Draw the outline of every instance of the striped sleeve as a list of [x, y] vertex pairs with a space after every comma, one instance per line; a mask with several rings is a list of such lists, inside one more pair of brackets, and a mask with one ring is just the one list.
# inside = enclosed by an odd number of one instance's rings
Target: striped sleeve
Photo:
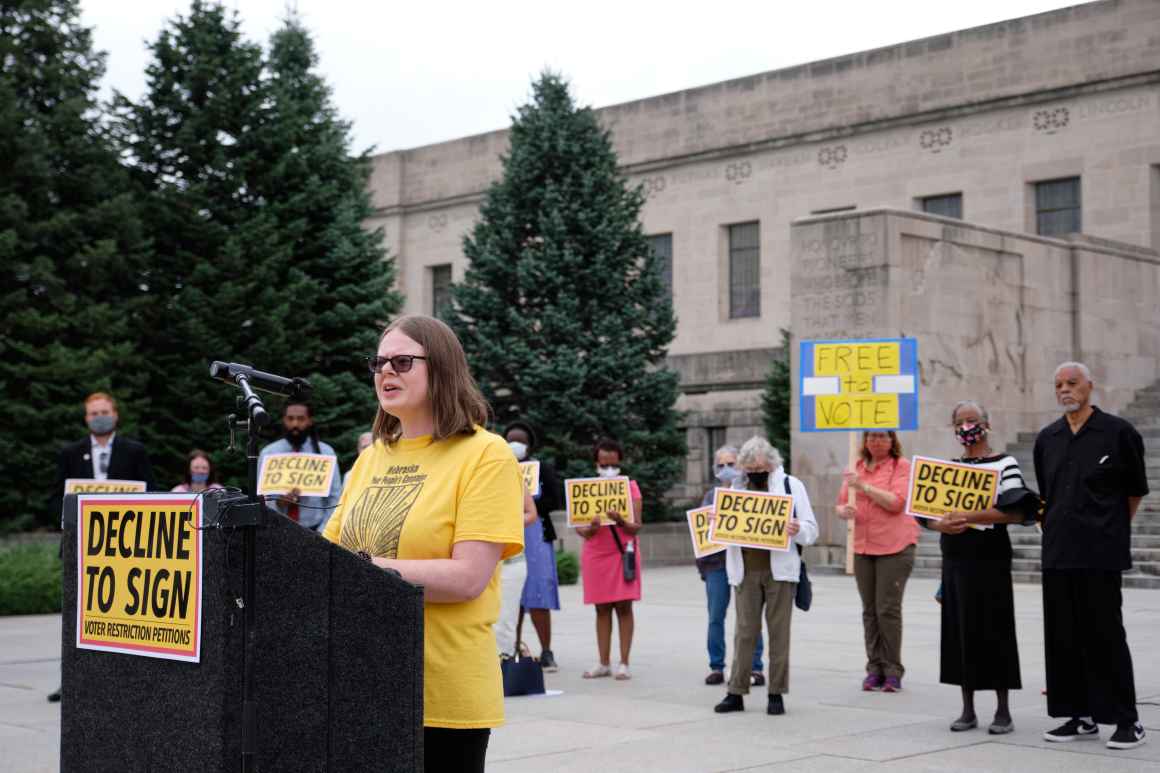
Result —
[[1009, 491], [1026, 488], [1026, 483], [1018, 464], [1014, 457], [1010, 456], [1006, 456], [998, 461], [997, 465], [999, 469], [1000, 477], [998, 489], [998, 493], [1002, 494]]

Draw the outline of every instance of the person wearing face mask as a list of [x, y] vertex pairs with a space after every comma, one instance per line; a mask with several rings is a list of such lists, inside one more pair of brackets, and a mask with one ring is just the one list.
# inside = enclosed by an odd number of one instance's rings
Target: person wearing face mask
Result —
[[1027, 488], [1017, 462], [1011, 455], [995, 454], [988, 440], [991, 427], [987, 411], [977, 401], [960, 401], [952, 410], [952, 428], [965, 453], [955, 461], [997, 471], [1000, 477], [996, 505], [985, 511], [950, 513], [941, 520], [921, 519], [922, 525], [941, 532], [943, 598], [941, 608], [940, 682], [961, 687], [962, 713], [950, 726], [952, 732], [964, 732], [978, 727], [973, 694], [980, 690], [995, 690], [998, 704], [988, 732], [994, 735], [1010, 734], [1014, 729], [1008, 701], [1009, 690], [1021, 688], [1011, 571], [1012, 553], [1007, 524], [1033, 524], [1040, 505], [1039, 496]]
[[[84, 419], [89, 431], [89, 436], [63, 448], [58, 455], [57, 472], [50, 500], [51, 512], [61, 514], [65, 483], [67, 479], [130, 480], [144, 482], [147, 491], [156, 490], [151, 465], [144, 444], [117, 433], [119, 418], [116, 401], [110, 394], [95, 391], [84, 400]], [[61, 701], [61, 693], [59, 689], [48, 696], [50, 702]]]
[[[862, 689], [867, 691], [900, 692], [904, 669], [901, 662], [903, 594], [914, 564], [919, 531], [914, 519], [904, 514], [910, 468], [909, 461], [903, 457], [897, 433], [891, 432], [864, 432], [860, 454], [855, 470], [845, 472], [837, 501], [837, 514], [844, 520], [854, 520], [854, 572], [861, 601], [867, 664]], [[847, 505], [850, 490], [858, 493], [854, 507]]]
[[743, 444], [738, 454], [738, 462], [745, 475], [734, 483], [733, 488], [784, 494], [788, 492], [793, 498], [793, 515], [787, 528], [791, 543], [789, 551], [774, 551], [728, 546], [726, 552], [726, 567], [730, 584], [736, 588], [734, 657], [726, 696], [713, 710], [718, 713], [744, 711], [743, 695], [748, 694], [751, 682], [749, 666], [764, 617], [767, 629], [769, 666], [767, 715], [785, 714], [784, 694], [788, 692], [790, 633], [793, 606], [802, 562], [795, 546], [807, 546], [815, 543], [819, 532], [808, 494], [803, 483], [785, 472], [779, 452], [765, 438], [753, 437]]
[[[633, 512], [628, 514], [611, 511], [607, 514], [615, 523], [604, 527], [598, 518], [588, 526], [576, 529], [579, 536], [584, 539], [580, 561], [585, 603], [596, 607], [596, 633], [599, 661], [582, 675], [586, 679], [607, 677], [614, 674], [610, 664], [612, 620], [614, 610], [617, 618], [620, 660], [615, 672], [615, 680], [630, 680], [629, 658], [634, 632], [633, 602], [641, 599], [641, 560], [635, 537], [641, 527], [642, 496], [636, 482], [629, 480]], [[597, 476], [611, 478], [622, 475], [623, 449], [617, 441], [605, 437], [593, 447]], [[635, 572], [633, 581], [624, 580], [622, 554], [630, 552], [635, 556]]]
[[516, 633], [517, 639], [523, 642], [523, 624], [525, 612], [529, 614], [541, 645], [540, 663], [545, 672], [552, 673], [559, 669], [551, 648], [551, 611], [560, 609], [557, 568], [553, 546], [557, 536], [550, 513], [561, 506], [563, 498], [560, 480], [552, 464], [533, 455], [538, 441], [530, 423], [517, 421], [508, 425], [503, 434], [518, 461], [538, 461], [540, 465], [540, 493], [533, 498], [537, 517], [525, 525], [525, 552], [527, 567], [527, 576], [522, 588]]
[[[696, 565], [701, 578], [705, 584], [708, 610], [707, 646], [710, 670], [704, 681], [706, 685], [719, 685], [725, 682], [724, 672], [726, 649], [724, 624], [731, 597], [731, 591], [727, 575], [725, 554], [721, 552], [696, 560]], [[720, 487], [729, 488], [743, 474], [737, 464], [737, 449], [733, 446], [724, 446], [716, 451], [714, 469], [716, 480]], [[763, 661], [764, 638], [759, 631], [752, 661], [751, 685], [760, 686], [765, 684]], [[712, 486], [705, 492], [701, 507], [712, 506], [717, 486]]]
[[216, 470], [207, 453], [199, 449], [194, 449], [187, 457], [187, 464], [183, 481], [172, 489], [172, 493], [200, 493], [204, 491], [223, 488], [216, 480]]
[[291, 398], [285, 402], [282, 417], [284, 434], [282, 438], [262, 448], [259, 457], [259, 469], [265, 456], [270, 454], [303, 453], [328, 455], [335, 458], [335, 470], [328, 495], [324, 497], [303, 497], [297, 488], [277, 498], [272, 498], [266, 503], [292, 520], [307, 528], [321, 532], [337, 506], [342, 492], [342, 476], [337, 469], [337, 454], [330, 445], [319, 440], [318, 432], [313, 419], [312, 405], [304, 400]]

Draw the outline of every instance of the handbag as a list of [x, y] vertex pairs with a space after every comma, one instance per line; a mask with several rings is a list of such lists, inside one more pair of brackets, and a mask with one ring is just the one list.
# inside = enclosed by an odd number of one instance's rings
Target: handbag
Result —
[[513, 657], [501, 659], [501, 670], [504, 696], [536, 695], [545, 693], [543, 670], [539, 661], [533, 658], [522, 643], [517, 642], [516, 653]]
[[[799, 578], [795, 595], [795, 606], [802, 611], [809, 611], [812, 604], [812, 586], [804, 559], [802, 546], [798, 543], [796, 547], [800, 558], [800, 565]], [[792, 496], [789, 481], [789, 477], [787, 474], [784, 478], [784, 486], [786, 494]], [[796, 518], [796, 505], [792, 516]]]
[[634, 581], [636, 577], [636, 571], [635, 550], [626, 550], [620, 539], [617, 528], [613, 525], [609, 525], [618, 549], [622, 557], [622, 572], [623, 578], [626, 583], [630, 583]]

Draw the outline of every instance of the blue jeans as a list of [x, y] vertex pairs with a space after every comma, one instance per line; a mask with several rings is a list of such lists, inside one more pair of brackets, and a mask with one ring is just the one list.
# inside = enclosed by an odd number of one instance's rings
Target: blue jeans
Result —
[[[722, 568], [705, 573], [705, 582], [709, 617], [707, 642], [710, 670], [724, 671], [726, 650], [724, 624], [731, 596], [731, 588], [729, 584], [726, 570]], [[751, 670], [759, 673], [763, 671], [763, 637], [759, 632]]]

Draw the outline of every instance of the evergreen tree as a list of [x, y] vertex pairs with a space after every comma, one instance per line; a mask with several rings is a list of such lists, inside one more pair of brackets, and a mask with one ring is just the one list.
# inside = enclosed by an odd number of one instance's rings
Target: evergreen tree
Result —
[[[365, 155], [350, 157], [348, 124], [338, 119], [324, 81], [314, 72], [317, 61], [307, 32], [293, 18], [274, 36], [270, 58], [241, 36], [237, 15], [197, 0], [188, 16], [175, 19], [153, 45], [147, 93], [139, 104], [119, 99], [120, 135], [147, 194], [146, 209], [159, 256], [150, 280], [154, 318], [145, 331], [154, 394], [163, 395], [153, 418], [155, 455], [167, 459], [170, 479], [178, 475], [189, 447], [223, 448], [223, 416], [232, 411], [234, 391], [208, 381], [207, 367], [214, 358], [241, 361], [281, 374], [309, 377], [315, 385], [316, 420], [340, 451], [353, 448], [356, 434], [369, 426], [375, 408], [361, 356], [373, 353], [379, 330], [399, 303], [392, 291], [393, 265], [384, 259], [380, 232], [364, 232], [360, 223], [372, 213], [367, 189], [369, 162]], [[214, 458], [240, 482], [244, 459], [218, 451]], [[276, 415], [280, 403], [271, 399], [266, 407]]]
[[542, 429], [544, 453], [570, 476], [592, 476], [591, 443], [604, 434], [618, 437], [626, 448], [627, 470], [640, 483], [650, 518], [662, 515], [662, 496], [682, 469], [685, 449], [676, 411], [677, 377], [662, 362], [676, 326], [655, 258], [638, 221], [644, 197], [620, 176], [610, 137], [590, 109], [576, 107], [565, 81], [547, 72], [533, 84], [532, 101], [519, 109], [510, 132], [510, 151], [502, 158], [503, 176], [487, 190], [477, 225], [463, 242], [469, 264], [464, 282], [453, 288], [454, 307], [447, 315], [467, 349], [472, 368], [500, 423], [525, 416]]
[[401, 296], [392, 289], [395, 275], [393, 262], [386, 257], [381, 229], [367, 230], [362, 225], [373, 213], [368, 186], [371, 168], [367, 150], [354, 157], [351, 152], [350, 124], [339, 117], [324, 79], [317, 72], [318, 60], [309, 33], [293, 15], [271, 39], [268, 63], [270, 106], [263, 131], [256, 139], [259, 149], [253, 185], [266, 204], [265, 214], [276, 224], [276, 238], [291, 258], [291, 263], [307, 280], [295, 304], [301, 316], [298, 329], [317, 345], [300, 364], [315, 386], [316, 419], [341, 456], [353, 458], [358, 434], [370, 428], [376, 406], [363, 357], [375, 353], [380, 332], [401, 306]]
[[16, 0], [0, 5], [0, 351], [0, 388], [5, 396], [6, 424], [0, 438], [0, 530], [58, 522], [59, 514], [47, 512], [57, 455], [62, 445], [84, 437], [82, 400], [90, 391], [105, 390], [118, 397], [123, 430], [132, 433], [144, 410], [142, 360], [130, 342], [140, 324], [142, 268], [148, 258], [148, 245], [115, 150], [98, 120], [96, 94], [104, 66], [104, 55], [93, 50], [90, 30], [81, 25], [76, 0]]
[[771, 444], [781, 452], [787, 473], [791, 466], [791, 415], [791, 382], [790, 353], [791, 337], [788, 330], [781, 329], [781, 349], [771, 362], [762, 393], [762, 406], [763, 422], [767, 438]]
[[[153, 58], [146, 70], [146, 95], [136, 104], [121, 96], [116, 97], [117, 132], [142, 193], [142, 208], [156, 254], [147, 279], [149, 310], [137, 341], [147, 356], [152, 411], [142, 426], [159, 484], [179, 481], [187, 452], [194, 447], [219, 450], [225, 443], [223, 416], [233, 410], [233, 391], [208, 380], [208, 366], [213, 359], [249, 361], [271, 371], [292, 346], [289, 319], [293, 298], [279, 291], [299, 277], [289, 276], [261, 250], [260, 239], [272, 237], [272, 227], [257, 220], [262, 205], [249, 186], [247, 176], [253, 154], [251, 138], [261, 128], [266, 106], [260, 47], [242, 39], [237, 18], [218, 5], [194, 1], [188, 16], [172, 19], [151, 46]], [[245, 465], [238, 455], [213, 454], [227, 473], [239, 474]]]

